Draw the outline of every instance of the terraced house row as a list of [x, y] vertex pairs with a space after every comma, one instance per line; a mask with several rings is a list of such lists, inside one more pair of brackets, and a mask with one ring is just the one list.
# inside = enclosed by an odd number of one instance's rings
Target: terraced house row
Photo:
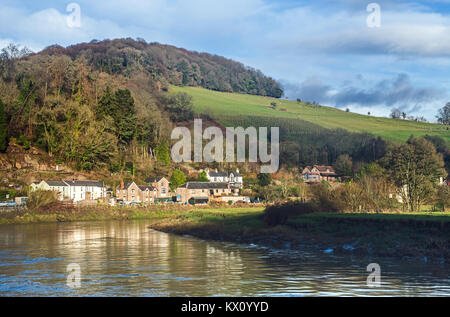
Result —
[[71, 180], [46, 180], [48, 181], [35, 182], [30, 185], [31, 191], [40, 190], [55, 191], [57, 194], [57, 198], [62, 201], [67, 199], [76, 203], [83, 201], [88, 201], [105, 200], [107, 197], [107, 188], [102, 182], [89, 180], [85, 181]]
[[228, 202], [245, 201], [245, 197], [239, 196], [240, 191], [243, 187], [243, 179], [239, 171], [225, 172], [220, 172], [216, 170], [212, 172], [207, 170], [207, 177], [209, 181], [203, 182], [189, 182], [171, 191], [169, 179], [162, 177], [155, 179], [148, 179], [144, 185], [137, 184], [136, 182], [123, 182], [116, 188], [115, 193], [107, 189], [105, 185], [101, 182], [96, 181], [60, 180], [47, 180], [31, 183], [31, 190], [44, 190], [56, 192], [59, 200], [64, 201], [70, 201], [75, 203], [100, 201], [107, 202], [113, 205], [118, 204], [139, 204], [146, 205], [158, 203], [173, 203], [190, 204], [207, 203], [211, 201], [221, 201]]

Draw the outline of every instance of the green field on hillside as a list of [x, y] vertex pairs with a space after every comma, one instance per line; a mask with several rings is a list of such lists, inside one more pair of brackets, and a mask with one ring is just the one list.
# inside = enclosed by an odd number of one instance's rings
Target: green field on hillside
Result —
[[[287, 118], [299, 118], [304, 120], [330, 129], [341, 128], [354, 132], [366, 132], [394, 141], [406, 141], [410, 135], [420, 136], [429, 135], [438, 135], [450, 142], [450, 131], [444, 126], [436, 124], [426, 123], [420, 123], [402, 120], [397, 120], [386, 118], [375, 117], [346, 112], [332, 107], [318, 106], [311, 104], [265, 97], [241, 94], [220, 92], [194, 87], [181, 87], [171, 86], [171, 92], [186, 92], [194, 98], [194, 110], [198, 113], [207, 113], [211, 115], [219, 121], [224, 116], [247, 116], [245, 115], [272, 117]], [[272, 109], [271, 105], [274, 101], [278, 104], [276, 109]]]

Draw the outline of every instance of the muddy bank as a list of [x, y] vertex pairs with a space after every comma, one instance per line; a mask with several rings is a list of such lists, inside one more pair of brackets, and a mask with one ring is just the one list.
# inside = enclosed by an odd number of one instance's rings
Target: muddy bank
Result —
[[373, 258], [393, 258], [408, 261], [416, 261], [445, 264], [450, 262], [450, 232], [448, 223], [434, 222], [428, 223], [422, 220], [418, 222], [390, 220], [350, 219], [329, 218], [325, 216], [304, 217], [286, 225], [270, 227], [264, 225], [261, 214], [242, 216], [240, 223], [237, 217], [230, 217], [226, 214], [218, 215], [202, 214], [187, 214], [172, 218], [161, 219], [150, 225], [151, 229], [169, 233], [194, 236], [203, 239], [210, 240], [262, 245], [279, 249], [305, 250], [312, 250], [332, 255], [353, 256], [361, 256]]

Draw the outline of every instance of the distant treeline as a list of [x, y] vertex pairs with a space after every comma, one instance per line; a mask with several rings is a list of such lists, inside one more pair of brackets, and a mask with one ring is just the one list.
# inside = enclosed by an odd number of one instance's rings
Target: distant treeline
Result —
[[303, 120], [299, 119], [278, 118], [255, 116], [250, 116], [246, 117], [230, 117], [222, 118], [221, 121], [225, 126], [241, 126], [245, 128], [250, 126], [259, 127], [280, 127], [280, 163], [284, 165], [294, 167], [294, 166], [303, 167], [313, 164], [328, 165], [334, 164], [339, 156], [343, 154], [347, 154], [351, 156], [354, 162], [372, 162], [377, 160], [384, 156], [386, 152], [386, 141], [380, 138], [369, 134], [361, 133], [354, 133], [341, 129], [327, 129]]

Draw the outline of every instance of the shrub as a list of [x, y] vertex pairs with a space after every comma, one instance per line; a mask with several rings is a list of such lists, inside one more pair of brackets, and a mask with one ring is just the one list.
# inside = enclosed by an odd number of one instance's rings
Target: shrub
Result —
[[312, 203], [288, 202], [287, 203], [275, 204], [266, 208], [264, 214], [264, 220], [265, 224], [269, 226], [284, 225], [289, 219], [300, 215], [305, 214], [313, 213], [318, 211], [317, 206]]
[[33, 210], [39, 209], [48, 206], [57, 202], [57, 194], [53, 191], [37, 190], [29, 193], [28, 199], [27, 202], [27, 208]]

